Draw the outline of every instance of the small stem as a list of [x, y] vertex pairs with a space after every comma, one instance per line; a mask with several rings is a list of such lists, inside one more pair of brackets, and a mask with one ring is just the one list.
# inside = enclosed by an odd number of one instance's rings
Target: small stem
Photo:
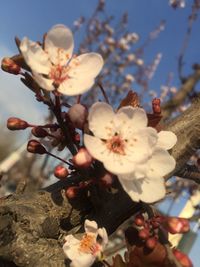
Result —
[[111, 267], [111, 265], [105, 260], [102, 261], [106, 266]]
[[80, 104], [81, 96], [83, 95], [78, 95], [77, 98], [77, 104]]
[[105, 101], [109, 104], [110, 104], [109, 101], [109, 100], [105, 91], [102, 85], [103, 84], [98, 83], [98, 85], [104, 97]]
[[72, 164], [57, 156], [49, 152], [46, 153], [46, 154], [55, 158], [70, 166], [70, 167], [74, 167]]

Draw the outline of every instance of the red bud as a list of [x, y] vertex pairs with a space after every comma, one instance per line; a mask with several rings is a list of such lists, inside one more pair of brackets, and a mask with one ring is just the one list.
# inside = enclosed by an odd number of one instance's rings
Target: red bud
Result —
[[139, 234], [139, 237], [143, 240], [147, 240], [148, 239], [150, 234], [148, 229], [144, 228], [140, 230], [138, 236]]
[[31, 153], [42, 154], [46, 154], [47, 152], [44, 146], [41, 145], [40, 142], [39, 142], [36, 140], [30, 140], [27, 145], [27, 151]]
[[147, 248], [152, 249], [152, 250], [156, 247], [157, 243], [157, 239], [154, 237], [150, 237], [146, 242], [145, 244]]
[[152, 107], [154, 115], [155, 114], [160, 114], [161, 113], [161, 109], [160, 102], [161, 102], [159, 98], [154, 98], [152, 102]]
[[9, 57], [5, 57], [5, 59], [4, 57], [1, 63], [1, 67], [3, 71], [16, 75], [18, 75], [19, 74], [21, 70], [20, 66], [15, 63], [15, 61], [14, 61], [10, 58]]
[[59, 179], [63, 179], [67, 177], [69, 173], [67, 168], [66, 168], [61, 165], [59, 165], [55, 167], [54, 171], [54, 175]]
[[173, 253], [177, 259], [181, 264], [183, 267], [193, 267], [193, 265], [191, 261], [187, 255], [176, 249], [175, 250], [174, 248]]
[[188, 220], [183, 218], [173, 217], [167, 217], [167, 218], [164, 223], [164, 226], [168, 232], [172, 233], [170, 234], [184, 233], [188, 231], [189, 231], [190, 228]]
[[67, 188], [65, 192], [66, 197], [70, 199], [72, 199], [76, 197], [79, 190], [79, 187], [75, 186], [70, 186], [72, 187]]
[[28, 126], [29, 128], [29, 124], [25, 121], [18, 118], [12, 117], [8, 119], [7, 122], [7, 128], [10, 130], [23, 130], [27, 128]]
[[134, 219], [134, 223], [138, 226], [143, 226], [144, 224], [144, 218], [142, 214], [137, 214], [139, 215], [136, 215]]

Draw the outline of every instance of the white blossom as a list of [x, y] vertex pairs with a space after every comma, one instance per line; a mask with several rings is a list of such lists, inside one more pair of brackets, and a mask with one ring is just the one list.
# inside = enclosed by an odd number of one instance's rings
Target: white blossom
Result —
[[118, 175], [119, 180], [125, 190], [134, 201], [154, 202], [161, 199], [165, 196], [164, 176], [172, 171], [175, 167], [175, 159], [166, 151], [173, 147], [177, 141], [177, 138], [175, 134], [169, 131], [160, 131], [159, 133], [153, 128], [147, 126], [148, 122], [146, 112], [140, 108], [134, 108], [130, 106], [122, 107], [115, 113], [109, 104], [97, 102], [90, 109], [88, 118], [89, 128], [94, 136], [86, 134], [84, 136], [84, 142], [87, 149], [94, 158], [102, 162], [105, 168], [112, 173]]
[[20, 45], [20, 49], [27, 64], [32, 69], [33, 76], [37, 83], [44, 89], [51, 91], [56, 88], [59, 93], [71, 96], [81, 94], [85, 92], [92, 87], [95, 78], [101, 70], [103, 65], [103, 60], [100, 54], [94, 53], [87, 53], [77, 56], [72, 56], [74, 45], [72, 31], [63, 25], [55, 25], [47, 34], [44, 41], [44, 49], [37, 43], [30, 40], [26, 37], [23, 39]]
[[101, 258], [103, 250], [104, 250], [106, 245], [108, 242], [108, 237], [105, 228], [98, 228], [97, 223], [93, 221], [86, 220], [84, 225], [85, 229], [85, 233], [80, 241], [72, 235], [69, 235], [65, 237], [65, 243], [63, 247], [64, 252], [67, 257], [71, 260], [71, 267], [88, 267], [92, 265], [96, 259], [97, 258]]
[[169, 4], [173, 7], [178, 8], [176, 7], [183, 8], [184, 8], [186, 4], [185, 5], [185, 0], [169, 0]]

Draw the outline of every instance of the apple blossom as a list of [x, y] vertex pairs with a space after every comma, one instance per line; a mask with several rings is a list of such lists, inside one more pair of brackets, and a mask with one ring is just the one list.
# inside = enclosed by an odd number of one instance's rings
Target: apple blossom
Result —
[[101, 70], [103, 65], [103, 60], [100, 54], [94, 53], [87, 53], [77, 56], [72, 56], [74, 45], [72, 31], [63, 25], [56, 25], [52, 28], [51, 28], [45, 37], [44, 44], [44, 49], [37, 43], [30, 40], [26, 37], [21, 41], [20, 48], [21, 52], [27, 64], [31, 69], [35, 80], [42, 88], [51, 91], [55, 89], [59, 92], [63, 94], [72, 96], [84, 93], [94, 84], [94, 80]]
[[[84, 142], [87, 149], [92, 156], [103, 163], [105, 168], [106, 169], [114, 174], [128, 174], [134, 171], [138, 164], [145, 164], [152, 155], [156, 145], [162, 148], [167, 149], [171, 148], [176, 141], [176, 137], [172, 132], [163, 131], [159, 133], [152, 127], [147, 127], [147, 116], [144, 110], [140, 108], [134, 108], [130, 106], [122, 107], [115, 113], [110, 105], [105, 103], [97, 102], [90, 109], [88, 118], [89, 128], [95, 136], [84, 134]], [[165, 140], [168, 135], [169, 141]]]
[[85, 220], [84, 229], [85, 227], [85, 233], [80, 241], [72, 235], [69, 235], [65, 237], [65, 241], [66, 241], [63, 247], [64, 252], [67, 257], [72, 261], [70, 266], [73, 267], [88, 267], [92, 265], [96, 259], [96, 258], [100, 258], [105, 247], [108, 242], [108, 237], [105, 228], [98, 228], [97, 223], [94, 221]]

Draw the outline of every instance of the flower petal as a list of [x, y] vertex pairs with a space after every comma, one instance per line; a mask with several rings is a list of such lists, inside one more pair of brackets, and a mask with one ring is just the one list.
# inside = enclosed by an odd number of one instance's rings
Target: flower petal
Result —
[[121, 184], [123, 188], [133, 201], [137, 202], [142, 201], [148, 203], [152, 203], [164, 198], [164, 197], [166, 193], [164, 184], [164, 180], [163, 178], [153, 179], [148, 179], [148, 178], [132, 180], [133, 181], [122, 179], [118, 177]]
[[108, 150], [105, 143], [98, 138], [96, 137], [85, 134], [84, 137], [84, 143], [91, 156], [100, 161], [104, 164], [105, 169], [109, 171], [114, 174], [123, 174], [128, 173], [134, 170], [135, 166], [134, 162], [133, 162], [127, 157], [125, 157], [116, 153], [114, 153]]
[[27, 65], [31, 68], [32, 71], [43, 74], [49, 74], [51, 66], [51, 63], [48, 56], [44, 51], [40, 45], [35, 42], [31, 41], [27, 38], [25, 36], [21, 42], [20, 47], [20, 51], [21, 51], [25, 61], [26, 61]]
[[92, 266], [92, 265], [94, 262], [96, 258], [96, 257], [91, 254], [87, 253], [89, 254], [83, 253], [77, 253], [76, 255], [76, 259], [75, 257], [70, 265], [70, 267], [88, 267]]
[[80, 79], [80, 77], [77, 77], [77, 79], [73, 78], [69, 78], [65, 80], [65, 81], [61, 83], [58, 89], [59, 92], [65, 95], [72, 96], [82, 94], [89, 90], [93, 85], [94, 83], [94, 79]]
[[92, 233], [96, 234], [98, 229], [98, 226], [96, 222], [95, 221], [85, 220], [84, 226], [86, 234], [87, 233]]
[[86, 53], [72, 59], [69, 64], [70, 69], [69, 70], [69, 76], [73, 78], [79, 78], [77, 77], [84, 79], [94, 79], [100, 72], [104, 64], [103, 59], [101, 55], [97, 53]]
[[165, 150], [161, 148], [156, 148], [152, 156], [149, 160], [147, 164], [148, 164], [148, 169], [147, 176], [150, 177], [162, 177], [166, 175], [171, 172], [175, 168], [176, 162], [174, 158]]
[[125, 119], [129, 118], [127, 119], [131, 120], [131, 124], [135, 131], [136, 130], [143, 128], [147, 126], [148, 121], [146, 113], [143, 109], [139, 108], [134, 108], [130, 106], [125, 106], [127, 107], [123, 107], [118, 110], [117, 114], [123, 113], [124, 115], [124, 119]]
[[94, 104], [93, 104], [91, 108], [90, 109], [88, 119], [89, 124], [89, 128], [93, 133], [96, 136], [103, 139], [108, 139], [112, 133], [113, 126], [112, 122], [115, 115], [115, 114], [111, 106], [106, 103], [98, 102]]
[[51, 28], [47, 34], [45, 38], [45, 51], [47, 51], [49, 55], [51, 62], [55, 64], [56, 65], [65, 65], [69, 60], [71, 58], [74, 46], [73, 36], [71, 30], [65, 26], [63, 25], [58, 24]]
[[158, 141], [157, 146], [158, 146], [164, 149], [168, 150], [172, 148], [176, 143], [177, 141], [177, 137], [173, 132], [169, 131], [160, 131], [158, 134]]
[[38, 84], [41, 88], [49, 91], [52, 91], [56, 88], [53, 85], [53, 80], [45, 78], [41, 75], [35, 72], [33, 72], [33, 77], [34, 79]]

